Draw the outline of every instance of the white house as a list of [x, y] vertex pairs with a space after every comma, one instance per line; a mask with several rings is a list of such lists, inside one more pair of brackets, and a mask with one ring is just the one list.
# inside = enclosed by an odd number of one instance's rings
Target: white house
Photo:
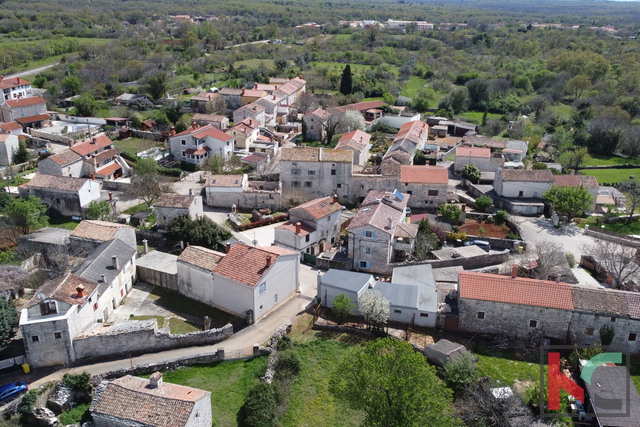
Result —
[[22, 133], [22, 126], [18, 123], [14, 121], [7, 123], [0, 123], [0, 134], [10, 134], [18, 136]]
[[29, 182], [24, 184], [19, 187], [19, 193], [24, 199], [33, 196], [40, 198], [43, 203], [53, 210], [64, 216], [83, 216], [83, 212], [88, 206], [90, 202], [100, 198], [100, 192], [101, 184], [97, 181], [85, 178], [78, 178], [40, 174], [36, 174]]
[[235, 141], [236, 148], [240, 148], [248, 151], [259, 136], [260, 134], [260, 122], [251, 118], [247, 118], [235, 123], [233, 126], [224, 132], [233, 137]]
[[212, 125], [208, 125], [200, 127], [194, 122], [191, 128], [170, 137], [170, 149], [176, 160], [179, 160], [200, 165], [204, 163], [210, 156], [217, 155], [223, 158], [230, 157], [234, 150], [234, 140], [232, 136], [226, 134]]
[[31, 83], [19, 77], [7, 78], [0, 76], [0, 102], [8, 100], [12, 100], [31, 97], [32, 91]]
[[203, 208], [202, 197], [198, 195], [182, 195], [171, 193], [165, 193], [160, 196], [152, 208], [156, 214], [156, 224], [159, 228], [164, 229], [168, 228], [173, 219], [181, 215], [185, 215], [194, 220], [203, 216]]
[[0, 166], [8, 166], [14, 163], [14, 158], [15, 154], [19, 147], [19, 142], [17, 136], [12, 134], [0, 134]]
[[456, 156], [454, 164], [454, 173], [460, 174], [465, 166], [469, 164], [473, 164], [482, 172], [495, 172], [504, 165], [504, 158], [500, 155], [493, 156], [490, 148], [482, 148], [461, 146], [456, 148]]
[[368, 162], [370, 149], [372, 146], [370, 143], [371, 135], [360, 130], [356, 130], [344, 134], [340, 139], [335, 149], [340, 150], [349, 150], [353, 151], [353, 164], [364, 166]]
[[526, 157], [528, 149], [528, 141], [518, 140], [508, 140], [506, 147], [502, 152], [507, 159], [511, 162], [522, 162], [525, 157]]
[[299, 286], [299, 253], [276, 246], [264, 247], [253, 247], [239, 243], [231, 247], [225, 255], [199, 246], [188, 246], [177, 259], [177, 274], [180, 292], [194, 299], [241, 317], [245, 317], [251, 322], [259, 320], [296, 291]]
[[205, 191], [205, 203], [209, 206], [220, 205], [217, 200], [221, 198], [228, 202], [229, 207], [237, 202], [237, 198], [241, 196], [248, 186], [248, 178], [247, 174], [237, 174], [233, 175], [209, 175], [206, 180], [204, 187]]
[[494, 190], [499, 196], [507, 198], [529, 198], [540, 199], [545, 192], [551, 189], [554, 184], [554, 176], [550, 170], [521, 170], [499, 169], [495, 175], [494, 184]]

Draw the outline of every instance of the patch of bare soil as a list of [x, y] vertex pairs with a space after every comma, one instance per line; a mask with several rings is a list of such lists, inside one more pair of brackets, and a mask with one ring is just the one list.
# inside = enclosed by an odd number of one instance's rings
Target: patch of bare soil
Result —
[[504, 239], [507, 233], [502, 229], [500, 225], [495, 224], [491, 224], [481, 223], [476, 220], [468, 219], [463, 226], [460, 227], [460, 231], [468, 234], [466, 235], [480, 236], [478, 231], [480, 228], [484, 229], [484, 236], [488, 237]]

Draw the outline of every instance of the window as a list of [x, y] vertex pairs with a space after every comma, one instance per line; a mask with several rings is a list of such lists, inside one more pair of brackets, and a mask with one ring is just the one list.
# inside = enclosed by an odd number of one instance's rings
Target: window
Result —
[[315, 175], [315, 171], [313, 170], [309, 170], [308, 173], [308, 175]]
[[530, 320], [529, 323], [529, 327], [532, 328], [537, 328], [537, 324], [538, 324], [537, 320]]
[[32, 337], [32, 342], [39, 342], [39, 336], [35, 335], [33, 336]]
[[420, 313], [420, 317], [427, 317], [430, 315], [427, 313]]
[[291, 183], [291, 187], [296, 188], [300, 187], [300, 182], [296, 181], [292, 181]]
[[429, 190], [428, 192], [428, 196], [438, 196], [438, 190]]
[[185, 139], [181, 139], [181, 145], [187, 146], [185, 145], [187, 144]]
[[259, 310], [260, 311], [264, 310], [263, 309], [263, 305], [260, 305]]
[[610, 321], [612, 322], [616, 322], [616, 318], [615, 317], [611, 317]]
[[56, 203], [60, 204], [58, 203], [60, 203], [60, 199], [58, 198], [56, 198]]
[[342, 184], [340, 183], [339, 183], [337, 184], [337, 188], [340, 188], [338, 189], [342, 188]]
[[50, 301], [46, 302], [40, 303], [40, 311], [42, 315], [55, 314], [57, 313], [56, 303], [53, 301]]
[[264, 282], [259, 285], [259, 294], [261, 295], [265, 293], [266, 291], [266, 282]]
[[293, 168], [295, 169], [291, 169], [291, 174], [294, 175], [300, 175], [301, 173], [301, 169]]
[[278, 301], [278, 296], [276, 293], [274, 296], [274, 303], [275, 305]]
[[394, 313], [399, 314], [403, 313], [401, 311], [401, 310], [394, 309]]
[[331, 175], [334, 176], [336, 175], [336, 171], [335, 169], [331, 169]]
[[361, 250], [362, 250], [362, 254], [367, 254], [371, 255], [374, 254], [374, 248], [364, 247], [362, 247]]
[[312, 183], [311, 181], [307, 181], [304, 183], [304, 187], [306, 188], [310, 188], [312, 187]]
[[[361, 186], [361, 189], [364, 189], [364, 184], [361, 184], [360, 188]], [[363, 197], [362, 199], [364, 199]]]
[[62, 337], [62, 333], [60, 332], [54, 332], [54, 338], [57, 339], [61, 339]]
[[412, 194], [412, 191], [407, 191], [407, 195], [408, 193], [411, 197]]
[[182, 157], [185, 157], [186, 154], [185, 151], [180, 152], [182, 153]]
[[374, 238], [375, 236], [375, 232], [373, 231], [368, 230], [364, 230], [363, 232], [363, 236], [361, 237], [368, 238]]
[[328, 222], [331, 221], [331, 215], [329, 215], [328, 214], [327, 219]]
[[95, 304], [94, 302], [93, 309], [95, 312], [98, 308], [98, 302], [96, 302]]
[[628, 340], [629, 341], [636, 341], [637, 335], [636, 333], [629, 333]]
[[305, 242], [309, 242], [310, 241], [310, 237], [311, 236], [307, 235], [305, 237]]
[[523, 197], [523, 191], [519, 191], [518, 197]]
[[370, 263], [365, 261], [359, 261], [359, 268], [365, 269], [369, 269], [370, 267]]
[[594, 328], [590, 327], [588, 329], [587, 327], [585, 334], [589, 336], [593, 336], [594, 332]]
[[485, 319], [485, 312], [477, 312], [477, 318], [480, 319]]

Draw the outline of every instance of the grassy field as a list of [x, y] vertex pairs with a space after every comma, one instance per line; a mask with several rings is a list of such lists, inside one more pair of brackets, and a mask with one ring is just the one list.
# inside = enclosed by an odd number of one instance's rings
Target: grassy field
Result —
[[633, 168], [631, 169], [609, 169], [587, 170], [580, 170], [580, 174], [585, 175], [591, 176], [595, 176], [600, 184], [607, 183], [615, 183], [620, 182], [626, 180], [631, 176], [637, 177], [640, 176], [640, 168]]
[[551, 106], [551, 110], [556, 114], [562, 119], [567, 119], [571, 118], [573, 111], [571, 105], [559, 104], [555, 104]]
[[496, 380], [511, 385], [517, 380], [524, 381], [535, 381], [539, 379], [540, 375], [540, 366], [537, 359], [530, 361], [521, 361], [516, 358], [513, 351], [506, 352], [502, 352], [490, 349], [485, 346], [479, 346], [474, 349], [474, 353], [478, 359], [477, 368], [482, 376], [489, 376], [492, 380]]
[[[471, 111], [467, 111], [461, 115], [456, 117], [462, 120], [469, 121], [481, 125], [484, 112]], [[503, 115], [491, 113], [487, 113], [487, 120], [494, 119], [498, 119]]]
[[243, 65], [250, 68], [258, 68], [263, 63], [265, 67], [270, 68], [274, 68], [274, 60], [270, 59], [252, 59], [248, 60], [238, 61], [234, 63], [234, 68], [238, 68]]
[[70, 230], [74, 230], [80, 222], [78, 221], [74, 221], [68, 217], [55, 217], [49, 219], [49, 226], [56, 228], [60, 228]]
[[606, 156], [602, 155], [592, 154], [590, 161], [585, 163], [586, 166], [597, 166], [610, 165], [633, 164], [640, 164], [640, 162], [638, 159], [634, 159], [616, 156]]
[[135, 156], [139, 152], [155, 147], [162, 147], [163, 143], [161, 142], [150, 140], [138, 138], [129, 138], [122, 140], [115, 140], [114, 143], [115, 148], [132, 156]]
[[412, 98], [416, 96], [419, 92], [427, 83], [427, 81], [423, 79], [416, 76], [411, 76], [407, 81], [402, 89], [401, 94], [408, 97]]
[[[329, 62], [316, 61], [311, 63], [313, 68], [324, 67], [334, 67], [341, 71], [343, 70], [347, 63]], [[357, 64], [349, 63], [350, 66], [353, 73], [361, 73], [368, 69], [375, 69], [375, 66], [371, 65], [361, 64]], [[396, 66], [389, 66], [391, 71], [397, 73], [398, 67]]]

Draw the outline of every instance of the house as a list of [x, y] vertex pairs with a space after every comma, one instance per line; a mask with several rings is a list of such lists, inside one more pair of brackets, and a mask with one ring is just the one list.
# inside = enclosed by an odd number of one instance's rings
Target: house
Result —
[[289, 210], [289, 221], [274, 227], [275, 239], [273, 244], [302, 253], [317, 255], [334, 245], [339, 238], [342, 206], [338, 203], [337, 196], [314, 199]]
[[77, 247], [82, 247], [86, 248], [90, 251], [92, 251], [101, 244], [113, 239], [118, 239], [124, 242], [132, 248], [137, 249], [135, 228], [127, 225], [110, 222], [95, 220], [83, 220], [78, 224], [69, 237], [70, 243]]
[[12, 134], [0, 134], [0, 166], [8, 166], [13, 164], [15, 155], [19, 147], [19, 142], [17, 136]]
[[445, 203], [446, 203], [448, 190], [448, 170], [443, 167], [436, 166], [400, 165], [400, 182], [399, 187], [404, 192], [410, 195], [409, 207], [423, 207], [436, 208]]
[[[191, 112], [195, 113], [206, 114], [207, 112], [207, 104], [213, 102], [220, 95], [213, 93], [205, 92], [201, 92], [198, 94], [193, 96], [190, 100], [190, 104]], [[196, 121], [194, 117], [195, 122]]]
[[[419, 121], [413, 121], [402, 125], [392, 144], [385, 154], [383, 159], [393, 158], [401, 164], [411, 164], [415, 150], [422, 150], [422, 149], [428, 138], [428, 126], [426, 123]], [[395, 157], [394, 154], [399, 151], [401, 151], [405, 154], [401, 157]]]
[[19, 136], [22, 132], [22, 126], [18, 123], [14, 121], [13, 122], [5, 123], [0, 123], [0, 134], [9, 134]]
[[264, 247], [254, 247], [239, 243], [232, 247], [224, 254], [196, 246], [188, 246], [178, 258], [177, 271], [180, 292], [192, 298], [230, 313], [248, 319], [250, 324], [258, 321], [298, 289], [299, 263], [299, 253], [276, 246]]
[[218, 93], [221, 98], [225, 101], [226, 105], [229, 110], [235, 110], [241, 107], [242, 105], [241, 99], [242, 91], [241, 89], [222, 88]]
[[209, 114], [195, 113], [192, 119], [194, 123], [195, 122], [200, 126], [211, 125], [217, 129], [224, 131], [229, 127], [229, 119], [222, 115], [213, 114]]
[[250, 166], [255, 170], [262, 170], [268, 163], [270, 159], [270, 155], [261, 153], [254, 153], [241, 158], [241, 164]]
[[526, 156], [528, 151], [528, 141], [516, 140], [508, 140], [507, 143], [506, 148], [502, 150], [502, 154], [506, 157], [509, 162], [522, 162]]
[[46, 107], [46, 101], [40, 96], [6, 100], [0, 104], [0, 108], [2, 115], [2, 120], [5, 122], [17, 121], [17, 119], [22, 119], [35, 116], [46, 115], [47, 108]]
[[247, 118], [233, 124], [235, 125], [224, 132], [232, 136], [234, 139], [236, 148], [240, 148], [248, 151], [251, 147], [253, 143], [260, 135], [260, 122], [251, 118]]
[[44, 255], [53, 255], [65, 253], [70, 241], [69, 238], [71, 231], [66, 229], [50, 227], [45, 227], [30, 233], [19, 237], [18, 241], [18, 245], [21, 250], [34, 253], [38, 252]]
[[241, 94], [241, 101], [242, 105], [245, 105], [253, 103], [265, 96], [267, 96], [267, 92], [259, 89], [247, 89], [243, 88]]
[[[406, 257], [412, 252], [414, 240], [417, 233], [417, 224], [407, 224], [403, 227], [397, 226], [405, 221], [407, 204], [410, 196], [396, 190], [389, 192], [382, 190], [372, 190], [368, 194], [355, 216], [347, 228], [349, 243], [349, 257], [352, 261], [353, 268], [357, 271], [362, 270], [375, 273], [387, 273], [390, 269], [389, 264]], [[401, 238], [396, 233], [402, 234]]]
[[454, 173], [461, 174], [464, 167], [469, 164], [473, 164], [482, 172], [495, 172], [504, 165], [504, 158], [498, 153], [492, 155], [490, 148], [481, 148], [462, 146], [456, 147], [456, 156], [454, 164]]
[[219, 205], [218, 198], [223, 198], [228, 201], [228, 208], [236, 202], [236, 197], [238, 197], [248, 188], [248, 178], [247, 174], [226, 175], [217, 175], [213, 174], [208, 176], [204, 184], [205, 198], [205, 203], [209, 206]]
[[148, 119], [141, 122], [141, 130], [144, 131], [151, 131], [157, 128], [157, 122], [152, 119]]
[[261, 105], [255, 102], [253, 103], [247, 104], [240, 108], [234, 110], [233, 115], [234, 123], [238, 123], [246, 119], [250, 119], [260, 124], [258, 126], [265, 126], [267, 120], [266, 119], [265, 108]]
[[0, 76], [0, 102], [31, 97], [32, 91], [31, 83], [19, 77], [7, 78]]
[[306, 90], [306, 81], [299, 76], [294, 78], [279, 86], [273, 93], [275, 95], [282, 99], [282, 104], [291, 105], [295, 103], [299, 98]]
[[88, 206], [90, 202], [100, 198], [100, 192], [101, 184], [97, 181], [89, 179], [57, 176], [42, 174], [35, 174], [35, 176], [28, 182], [19, 187], [19, 193], [21, 197], [26, 198], [33, 196], [38, 197], [49, 209], [62, 216], [73, 216], [84, 217], [84, 211]]
[[[345, 108], [355, 110], [357, 111], [367, 119], [367, 112], [371, 110], [376, 110], [380, 111], [381, 108], [388, 104], [380, 99], [376, 101], [368, 101], [346, 105]], [[369, 121], [371, 120], [366, 120]]]
[[272, 157], [276, 156], [279, 151], [280, 146], [278, 142], [273, 137], [264, 135], [259, 135], [249, 148], [249, 152], [254, 153], [258, 153], [267, 155]]
[[105, 384], [101, 384], [94, 396], [90, 409], [94, 426], [99, 427], [129, 427], [134, 425], [141, 427], [208, 427], [212, 425], [211, 392], [193, 388], [164, 382], [160, 372], [156, 372], [148, 379], [140, 378], [129, 375], [112, 380]]
[[170, 137], [170, 149], [176, 160], [202, 165], [211, 156], [216, 155], [225, 158], [230, 157], [234, 150], [234, 138], [230, 136], [210, 125], [200, 127], [194, 122], [191, 128]]
[[598, 195], [596, 199], [596, 208], [598, 211], [602, 211], [607, 208], [607, 205], [612, 205], [618, 208], [624, 208], [626, 205], [626, 196], [614, 187], [608, 186], [600, 186], [598, 190]]
[[181, 215], [185, 215], [194, 220], [202, 216], [203, 214], [202, 196], [196, 195], [182, 195], [171, 193], [165, 193], [160, 196], [152, 208], [156, 214], [156, 225], [161, 229], [167, 229], [173, 219]]
[[357, 130], [343, 134], [335, 148], [337, 150], [351, 150], [353, 153], [353, 165], [365, 166], [369, 159], [369, 151], [372, 145], [370, 143], [371, 135], [360, 130]]
[[303, 116], [303, 120], [305, 131], [303, 138], [306, 140], [318, 141], [324, 139], [326, 135], [326, 132], [324, 124], [332, 114], [328, 110], [323, 108], [319, 108], [310, 112]]
[[463, 137], [469, 132], [477, 132], [479, 128], [477, 125], [471, 123], [459, 122], [455, 122], [453, 125], [453, 131], [449, 133], [454, 136]]
[[508, 141], [504, 140], [497, 140], [479, 135], [466, 135], [462, 138], [461, 142], [465, 145], [474, 146], [472, 147], [490, 148], [492, 153], [499, 152], [507, 148]]
[[38, 173], [43, 174], [73, 177], [78, 178], [82, 176], [83, 170], [83, 156], [70, 149], [65, 149], [65, 150], [47, 157], [38, 162]]
[[[554, 185], [558, 187], [570, 187], [577, 188], [582, 186], [587, 189], [592, 198], [592, 202], [590, 208], [587, 209], [587, 212], [591, 213], [595, 212], [597, 200], [598, 200], [600, 187], [596, 177], [583, 175], [554, 175]], [[615, 204], [615, 199], [611, 204]]]
[[350, 183], [353, 166], [353, 156], [350, 151], [321, 148], [307, 148], [298, 147], [294, 148], [282, 148], [280, 159], [280, 178], [283, 198], [293, 198], [302, 201], [326, 196], [337, 193], [341, 200], [347, 198], [349, 193], [348, 183]]
[[372, 289], [376, 284], [374, 277], [370, 274], [334, 269], [330, 269], [325, 273], [317, 276], [317, 294], [323, 307], [332, 308], [335, 297], [342, 294], [349, 298], [356, 307], [359, 300], [363, 293], [368, 289]]
[[544, 208], [541, 198], [544, 193], [552, 188], [554, 182], [554, 176], [550, 170], [514, 170], [501, 168], [496, 172], [493, 185], [495, 193], [503, 199], [497, 201], [500, 208], [506, 209], [513, 213], [520, 213], [526, 215], [534, 215], [542, 213]]
[[146, 95], [138, 94], [124, 93], [114, 98], [114, 105], [123, 105], [128, 106], [133, 104], [137, 102], [147, 103], [151, 102]]
[[73, 345], [74, 338], [97, 322], [107, 321], [110, 315], [131, 288], [136, 277], [135, 258], [136, 250], [115, 238], [101, 245], [88, 257], [75, 274], [69, 273], [44, 284], [21, 311], [20, 325], [28, 363], [33, 367], [68, 365], [76, 361]]

